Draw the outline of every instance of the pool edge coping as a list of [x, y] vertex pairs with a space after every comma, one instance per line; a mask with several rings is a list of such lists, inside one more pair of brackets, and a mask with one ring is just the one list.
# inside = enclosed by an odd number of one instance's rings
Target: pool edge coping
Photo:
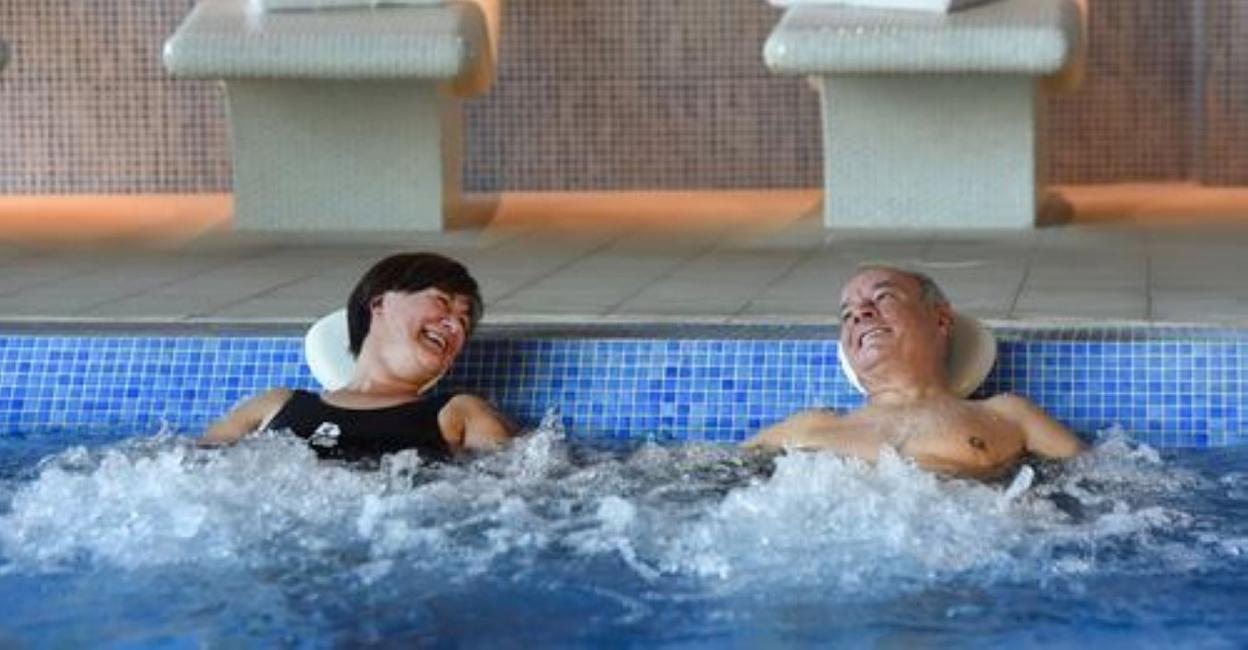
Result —
[[[836, 338], [840, 319], [830, 315], [736, 316], [643, 315], [611, 316], [563, 314], [523, 314], [486, 317], [474, 338], [483, 339], [528, 338], [660, 338], [685, 339], [727, 338], [762, 339], [819, 339]], [[0, 317], [0, 335], [85, 336], [95, 335], [192, 337], [197, 336], [260, 336], [301, 337], [316, 318], [227, 318], [191, 317], [174, 319], [163, 317], [110, 318], [25, 316]], [[1164, 322], [1141, 320], [1107, 320], [1064, 318], [1037, 319], [980, 319], [1000, 338], [1072, 338], [1081, 340], [1089, 334], [1117, 338], [1176, 338], [1186, 335], [1248, 336], [1248, 323], [1192, 322]]]

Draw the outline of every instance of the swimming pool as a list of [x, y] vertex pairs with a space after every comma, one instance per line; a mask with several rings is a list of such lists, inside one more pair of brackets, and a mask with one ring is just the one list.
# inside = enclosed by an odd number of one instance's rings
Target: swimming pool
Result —
[[460, 465], [427, 466], [403, 454], [370, 471], [318, 463], [303, 445], [281, 436], [256, 437], [228, 450], [196, 450], [187, 436], [241, 395], [270, 384], [311, 384], [298, 358], [299, 338], [287, 332], [133, 333], [13, 332], [0, 337], [0, 425], [0, 644], [329, 645], [369, 642], [541, 645], [878, 643], [1240, 645], [1248, 641], [1248, 491], [1241, 369], [1248, 347], [1239, 331], [1201, 328], [999, 330], [1003, 352], [989, 389], [1008, 388], [1033, 397], [1097, 444], [1093, 452], [1066, 466], [1037, 466], [1039, 481], [1017, 495], [1001, 485], [937, 479], [890, 458], [873, 470], [823, 454], [793, 454], [773, 460], [724, 444], [798, 406], [851, 406], [857, 399], [835, 370], [835, 348], [826, 329], [790, 328], [492, 330], [471, 346], [451, 381], [492, 396], [535, 431], [505, 453]]
[[[1158, 452], [1112, 438], [1069, 467], [1044, 467], [1033, 490], [1010, 500], [1001, 486], [939, 480], [892, 460], [874, 471], [821, 454], [795, 454], [769, 462], [721, 445], [592, 445], [570, 442], [545, 429], [503, 455], [462, 466], [428, 467], [401, 458], [371, 472], [318, 464], [302, 443], [280, 438], [254, 439], [231, 451], [204, 451], [171, 437], [69, 447], [44, 461], [6, 461], [0, 488], [0, 591], [5, 644], [315, 645], [454, 642], [468, 645], [876, 643], [1097, 643], [1242, 645], [1248, 638], [1248, 475], [1244, 448]], [[57, 447], [39, 435], [20, 444]]]

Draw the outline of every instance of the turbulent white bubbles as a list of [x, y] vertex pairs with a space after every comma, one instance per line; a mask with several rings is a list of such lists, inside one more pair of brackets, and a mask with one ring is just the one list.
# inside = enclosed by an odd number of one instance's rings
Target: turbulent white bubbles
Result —
[[1003, 511], [1006, 506], [1000, 490], [973, 482], [941, 480], [887, 453], [875, 468], [822, 453], [794, 453], [778, 458], [773, 476], [732, 492], [681, 537], [668, 552], [668, 565], [727, 580], [784, 585], [820, 585], [850, 592], [872, 584], [907, 583], [934, 575], [949, 575], [1005, 560], [1024, 530], [1024, 523]]
[[888, 453], [874, 467], [825, 453], [794, 452], [771, 458], [722, 445], [596, 447], [567, 441], [555, 415], [504, 453], [443, 465], [425, 463], [413, 452], [395, 455], [369, 470], [319, 462], [303, 442], [284, 435], [256, 436], [228, 449], [200, 449], [190, 441], [165, 436], [98, 449], [70, 448], [44, 461], [33, 478], [17, 485], [0, 505], [0, 557], [10, 570], [41, 571], [87, 563], [128, 568], [181, 564], [218, 565], [278, 574], [324, 574], [374, 586], [394, 577], [447, 585], [475, 578], [554, 580], [616, 594], [620, 581], [696, 583], [709, 592], [767, 596], [810, 589], [851, 599], [866, 593], [887, 594], [950, 581], [1036, 580], [1145, 567], [1195, 567], [1243, 555], [1248, 532], [1227, 535], [1203, 528], [1201, 517], [1182, 506], [1184, 493], [1213, 486], [1225, 493], [1243, 492], [1242, 473], [1215, 483], [1165, 464], [1156, 452], [1111, 433], [1093, 451], [1065, 466], [1037, 465], [1032, 484], [1000, 485], [938, 477]]

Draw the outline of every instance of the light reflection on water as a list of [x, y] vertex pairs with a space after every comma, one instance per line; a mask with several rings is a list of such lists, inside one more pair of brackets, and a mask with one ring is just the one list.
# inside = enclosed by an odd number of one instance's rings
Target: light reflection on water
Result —
[[280, 435], [258, 436], [225, 451], [197, 449], [189, 439], [161, 436], [50, 451], [47, 439], [7, 443], [0, 465], [0, 579], [0, 628], [19, 641], [74, 641], [321, 642], [452, 639], [471, 642], [679, 642], [926, 641], [1039, 642], [1099, 638], [1155, 643], [1197, 640], [1219, 643], [1248, 639], [1248, 619], [1235, 604], [1248, 594], [1248, 452], [1233, 449], [1161, 454], [1109, 434], [1089, 454], [1064, 465], [1039, 465], [1036, 486], [1012, 499], [1003, 485], [937, 478], [893, 457], [872, 468], [827, 454], [793, 453], [773, 459], [727, 446], [594, 445], [565, 441], [556, 426], [529, 435], [506, 453], [451, 465], [423, 465], [415, 455], [398, 455], [369, 470], [319, 463], [302, 442]]

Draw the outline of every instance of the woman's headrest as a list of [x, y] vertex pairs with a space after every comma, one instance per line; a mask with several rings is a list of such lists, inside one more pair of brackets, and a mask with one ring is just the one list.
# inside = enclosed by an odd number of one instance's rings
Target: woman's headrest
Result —
[[321, 318], [309, 328], [304, 340], [305, 356], [313, 375], [325, 390], [338, 390], [349, 382], [354, 372], [355, 360], [349, 349], [349, 340], [348, 327], [345, 309], [339, 309]]

